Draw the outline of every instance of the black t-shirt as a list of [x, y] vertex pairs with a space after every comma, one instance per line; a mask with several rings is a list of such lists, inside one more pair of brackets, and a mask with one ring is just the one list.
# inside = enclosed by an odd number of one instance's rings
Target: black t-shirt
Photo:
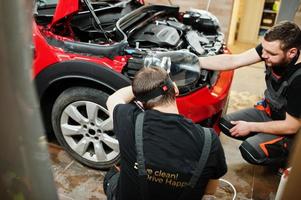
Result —
[[[144, 119], [143, 134], [144, 155], [146, 162], [146, 170], [148, 174], [148, 184], [150, 199], [160, 200], [177, 199], [189, 181], [193, 170], [194, 170], [200, 157], [203, 145], [204, 136], [199, 133], [199, 129], [189, 120], [180, 115], [160, 112], [155, 110], [146, 110]], [[114, 130], [119, 141], [121, 158], [121, 172], [118, 187], [118, 199], [129, 200], [141, 199], [138, 181], [137, 170], [133, 168], [136, 161], [136, 151], [134, 139], [134, 130], [136, 117], [141, 110], [136, 105], [130, 104], [120, 104], [115, 107], [114, 112]], [[218, 179], [226, 173], [227, 169], [223, 149], [217, 136], [212, 129], [212, 145], [208, 160], [195, 190], [190, 193], [189, 199], [201, 199], [206, 185], [209, 179]]]
[[[291, 84], [288, 88], [286, 94], [287, 103], [286, 112], [293, 116], [297, 118], [301, 118], [301, 103], [300, 105], [301, 99], [301, 75], [299, 75], [293, 80]], [[288, 79], [293, 72], [300, 68], [301, 68], [301, 63], [299, 63], [290, 67], [290, 68], [283, 76], [279, 81], [272, 82], [273, 86], [275, 89], [279, 88], [282, 82], [281, 80], [288, 80]], [[263, 48], [261, 44], [260, 44], [255, 48], [259, 56], [261, 57]]]

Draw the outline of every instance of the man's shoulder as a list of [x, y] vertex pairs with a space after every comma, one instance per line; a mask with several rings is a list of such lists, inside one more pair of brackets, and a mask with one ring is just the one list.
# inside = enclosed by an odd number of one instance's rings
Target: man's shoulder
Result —
[[298, 69], [293, 73], [291, 74], [287, 80], [289, 82], [290, 86], [301, 88], [301, 63], [297, 64], [300, 66], [299, 69]]
[[117, 113], [115, 114], [120, 114], [124, 115], [126, 113], [133, 112], [139, 108], [134, 104], [130, 103], [127, 104], [119, 104], [115, 106], [114, 110], [114, 114]]
[[300, 69], [300, 74], [297, 75], [294, 79], [292, 83], [295, 84], [297, 84], [301, 86], [300, 84], [301, 82], [301, 71]]
[[141, 109], [139, 108], [134, 104], [128, 103], [130, 104], [120, 104], [116, 105], [113, 111], [113, 118], [114, 124], [127, 123], [134, 120], [134, 116], [136, 116], [140, 111], [141, 113]]
[[214, 129], [213, 128], [205, 127], [202, 126], [198, 124], [194, 124], [195, 128], [196, 126], [200, 134], [205, 134], [205, 132], [206, 132], [211, 135], [212, 140], [214, 140], [218, 139], [218, 135]]
[[197, 140], [199, 140], [199, 143], [197, 144], [203, 144], [200, 146], [203, 146], [205, 141], [205, 137], [204, 135], [206, 134], [205, 131], [206, 129], [207, 135], [208, 133], [209, 134], [211, 141], [211, 150], [210, 152], [211, 154], [216, 152], [216, 150], [222, 148], [222, 146], [218, 135], [216, 131], [212, 128], [203, 127], [199, 125], [195, 124], [195, 127], [197, 127], [197, 132], [194, 134], [198, 135]]
[[[215, 153], [218, 149], [222, 148], [222, 147], [219, 137], [218, 133], [212, 128], [208, 128], [202, 127], [201, 134], [205, 134], [205, 130], [207, 129], [209, 136], [210, 134], [211, 140], [211, 150], [210, 152], [214, 154], [215, 154]], [[204, 144], [205, 137], [202, 137], [203, 142]]]
[[296, 71], [291, 75], [294, 76], [294, 79], [298, 79], [298, 81], [300, 81], [301, 75], [301, 63], [299, 63], [295, 65], [297, 67]]

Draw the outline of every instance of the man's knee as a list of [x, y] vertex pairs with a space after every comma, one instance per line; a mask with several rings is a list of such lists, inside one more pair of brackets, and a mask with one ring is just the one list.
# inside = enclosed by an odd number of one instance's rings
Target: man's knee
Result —
[[241, 152], [242, 157], [248, 162], [252, 164], [261, 165], [270, 165], [278, 163], [282, 164], [281, 163], [285, 162], [288, 156], [288, 149], [286, 143], [286, 138], [282, 137], [280, 137], [264, 134], [259, 134], [245, 140], [240, 146], [239, 148]]
[[264, 165], [262, 164], [265, 163], [267, 158], [261, 150], [259, 146], [260, 145], [255, 145], [251, 143], [248, 142], [248, 140], [245, 140], [239, 147], [239, 149], [243, 158], [248, 162], [252, 164], [260, 165]]

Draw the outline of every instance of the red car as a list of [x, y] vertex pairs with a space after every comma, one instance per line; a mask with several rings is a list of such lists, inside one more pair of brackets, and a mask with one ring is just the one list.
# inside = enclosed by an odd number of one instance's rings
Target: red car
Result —
[[142, 0], [101, 0], [97, 1], [83, 0], [36, 0], [33, 25], [34, 55], [33, 74], [40, 102], [44, 123], [47, 131], [54, 133], [60, 144], [78, 161], [93, 168], [107, 168], [119, 160], [119, 151], [118, 142], [112, 130], [112, 124], [109, 118], [105, 103], [108, 96], [118, 89], [129, 84], [137, 71], [144, 65], [156, 65], [164, 67], [169, 70], [172, 78], [180, 88], [180, 95], [177, 100], [179, 110], [185, 116], [202, 125], [215, 128], [219, 133], [217, 123], [226, 106], [233, 75], [233, 71], [219, 72], [200, 69], [197, 57], [227, 53], [217, 19], [210, 13], [199, 10], [193, 10], [181, 13], [177, 6], [151, 5], [145, 5]]

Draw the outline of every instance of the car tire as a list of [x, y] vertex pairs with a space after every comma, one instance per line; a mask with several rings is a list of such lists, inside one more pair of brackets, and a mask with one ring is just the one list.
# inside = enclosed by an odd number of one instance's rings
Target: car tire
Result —
[[87, 166], [98, 169], [106, 169], [118, 162], [120, 155], [118, 142], [112, 130], [112, 123], [111, 119], [106, 108], [106, 101], [108, 97], [108, 94], [96, 89], [85, 87], [72, 87], [62, 92], [56, 100], [52, 109], [52, 124], [54, 132], [58, 141], [71, 156], [81, 163]]

